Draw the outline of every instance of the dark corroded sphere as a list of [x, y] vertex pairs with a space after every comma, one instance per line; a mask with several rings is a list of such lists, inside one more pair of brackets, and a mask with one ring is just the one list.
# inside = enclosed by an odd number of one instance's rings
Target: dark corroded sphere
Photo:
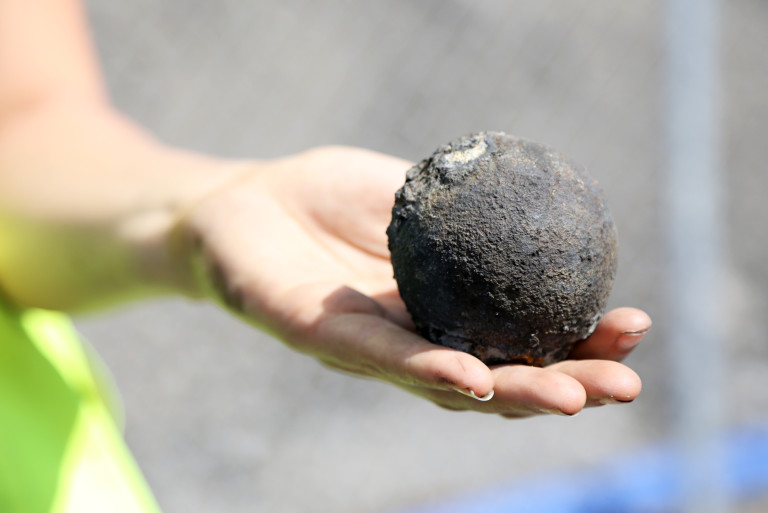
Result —
[[615, 228], [599, 188], [581, 166], [547, 146], [497, 132], [482, 132], [463, 137], [446, 145], [408, 171], [405, 184], [397, 193], [388, 234], [393, 267], [399, 290], [420, 334], [433, 342], [473, 354], [489, 365], [512, 362], [543, 366], [567, 358], [575, 343], [591, 335], [605, 307], [616, 272], [617, 241]]

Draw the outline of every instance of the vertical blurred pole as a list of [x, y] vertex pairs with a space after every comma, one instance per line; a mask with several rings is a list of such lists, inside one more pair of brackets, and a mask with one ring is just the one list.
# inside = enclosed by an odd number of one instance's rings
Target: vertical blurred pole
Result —
[[726, 313], [723, 303], [722, 277], [723, 263], [723, 214], [721, 203], [721, 169], [719, 30], [720, 14], [718, 0], [666, 0], [666, 128], [667, 150], [665, 194], [666, 204], [665, 218], [668, 256], [666, 281], [671, 323], [671, 382], [674, 387], [673, 402], [676, 436], [683, 454], [682, 480], [682, 513], [725, 513], [728, 509], [728, 498], [723, 482], [724, 462], [720, 439], [724, 422], [723, 390], [725, 353], [722, 343]]

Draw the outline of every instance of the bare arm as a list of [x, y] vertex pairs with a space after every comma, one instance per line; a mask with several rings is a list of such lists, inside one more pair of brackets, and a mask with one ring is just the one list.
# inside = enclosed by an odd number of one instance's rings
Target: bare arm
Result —
[[0, 120], [8, 121], [14, 112], [21, 111], [33, 104], [56, 97], [69, 96], [88, 101], [105, 101], [105, 93], [94, 52], [91, 44], [82, 6], [78, 0], [0, 0]]
[[3, 234], [0, 250], [0, 282], [6, 296], [23, 305], [69, 310], [83, 309], [160, 292], [196, 293], [182, 259], [175, 253], [168, 233], [182, 209], [233, 176], [238, 165], [166, 147], [109, 107], [80, 3], [75, 0], [0, 0], [0, 228]]

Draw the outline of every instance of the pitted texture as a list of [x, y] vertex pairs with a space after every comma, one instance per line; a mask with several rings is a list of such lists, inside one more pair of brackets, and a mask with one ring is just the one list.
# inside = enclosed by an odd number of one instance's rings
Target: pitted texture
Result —
[[615, 228], [599, 188], [582, 167], [549, 147], [498, 132], [481, 132], [464, 137], [447, 144], [408, 171], [405, 184], [397, 193], [388, 234], [393, 267], [399, 290], [420, 334], [435, 343], [472, 353], [489, 365], [511, 362], [543, 366], [566, 358], [575, 344], [592, 333], [605, 307], [616, 272], [617, 241]]

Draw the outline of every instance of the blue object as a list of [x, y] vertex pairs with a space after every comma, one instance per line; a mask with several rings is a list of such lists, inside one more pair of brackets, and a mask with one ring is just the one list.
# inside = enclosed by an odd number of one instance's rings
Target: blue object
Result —
[[[662, 444], [630, 454], [619, 460], [598, 466], [549, 474], [452, 498], [436, 503], [399, 511], [398, 513], [645, 513], [667, 513], [678, 511], [683, 497], [681, 472], [683, 465], [681, 451], [670, 444]], [[742, 500], [762, 494], [768, 495], [768, 424], [760, 424], [733, 431], [724, 439], [725, 473], [723, 487], [733, 500]]]

